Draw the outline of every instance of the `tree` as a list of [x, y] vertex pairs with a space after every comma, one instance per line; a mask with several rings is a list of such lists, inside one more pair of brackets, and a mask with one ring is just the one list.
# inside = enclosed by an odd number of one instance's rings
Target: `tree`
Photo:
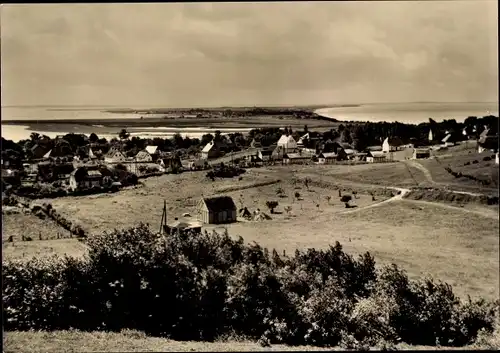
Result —
[[129, 138], [130, 134], [126, 129], [122, 129], [119, 133], [118, 136], [121, 140], [125, 140]]
[[346, 203], [352, 200], [352, 196], [350, 195], [345, 195], [341, 197], [340, 201]]
[[266, 205], [269, 209], [272, 215], [273, 213], [274, 215], [274, 209], [278, 206], [278, 202], [276, 201], [268, 201], [267, 200]]
[[214, 136], [211, 134], [204, 134], [201, 138], [200, 145], [204, 146], [206, 145], [214, 139]]
[[216, 142], [220, 142], [222, 139], [221, 132], [220, 130], [216, 130], [215, 132], [214, 141]]
[[292, 211], [292, 207], [291, 206], [286, 206], [284, 209], [287, 213], [289, 216], [291, 211]]
[[299, 200], [301, 196], [299, 192], [295, 192], [295, 197], [298, 201]]
[[178, 149], [183, 147], [183, 137], [179, 134], [181, 133], [175, 133], [173, 137], [172, 136], [172, 140], [174, 147]]
[[306, 185], [307, 190], [309, 190], [309, 186], [311, 182], [311, 179], [310, 178], [306, 178], [304, 181], [305, 187]]
[[353, 143], [352, 142], [351, 134], [349, 129], [348, 128], [344, 128], [346, 129], [343, 129], [340, 135], [340, 138], [342, 142], [349, 144]]
[[93, 143], [96, 143], [99, 139], [99, 138], [95, 133], [91, 133], [89, 137], [89, 141]]
[[30, 139], [35, 142], [39, 140], [41, 136], [39, 133], [35, 132], [34, 132], [30, 134]]
[[304, 125], [304, 132], [306, 135], [309, 131], [308, 130], [308, 126], [306, 125]]
[[328, 204], [330, 204], [331, 196], [329, 196], [329, 195], [325, 197], [327, 201]]

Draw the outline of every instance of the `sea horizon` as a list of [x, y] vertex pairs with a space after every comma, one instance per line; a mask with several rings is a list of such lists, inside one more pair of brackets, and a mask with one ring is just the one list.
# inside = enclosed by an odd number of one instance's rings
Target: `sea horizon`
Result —
[[[459, 102], [425, 102], [401, 103], [359, 103], [328, 105], [316, 105], [321, 108], [313, 110], [316, 114], [343, 122], [397, 122], [409, 124], [416, 124], [428, 122], [430, 117], [437, 122], [449, 119], [454, 119], [458, 122], [462, 122], [469, 116], [479, 116], [493, 115], [498, 116], [498, 102], [477, 102], [473, 103]], [[17, 120], [40, 120], [94, 120], [123, 119], [124, 127], [127, 128], [127, 119], [137, 119], [143, 116], [151, 117], [157, 114], [115, 113], [105, 112], [112, 106], [79, 105], [67, 105], [63, 107], [74, 109], [51, 110], [55, 108], [62, 108], [62, 105], [47, 105], [43, 106], [26, 106], [20, 107], [2, 106], [2, 134], [4, 138], [16, 141], [28, 138], [31, 133], [35, 132], [52, 137], [64, 134], [64, 132], [47, 131], [30, 129], [25, 125], [5, 125], [3, 122]], [[176, 133], [193, 138], [198, 138], [205, 133], [213, 133], [216, 129], [203, 126], [196, 126], [184, 128], [169, 126], [167, 122], [164, 127], [157, 128], [155, 132], [147, 131], [151, 128], [143, 128], [145, 131], [134, 131], [132, 136], [170, 138]], [[162, 109], [150, 107], [140, 107], [124, 108], [120, 105], [113, 108], [128, 109]], [[234, 128], [224, 132], [246, 132], [250, 129], [242, 129]], [[162, 108], [169, 109], [205, 109], [203, 108]], [[114, 135], [102, 134], [107, 138], [115, 137]], [[217, 130], [224, 130], [223, 125]], [[293, 106], [299, 109], [301, 106]], [[67, 131], [67, 133], [77, 131]]]

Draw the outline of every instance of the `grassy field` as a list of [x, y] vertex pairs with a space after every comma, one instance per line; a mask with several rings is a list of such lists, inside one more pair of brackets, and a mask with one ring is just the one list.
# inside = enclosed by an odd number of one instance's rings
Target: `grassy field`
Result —
[[[232, 237], [242, 236], [246, 242], [255, 241], [266, 247], [291, 253], [298, 248], [325, 248], [339, 241], [349, 253], [356, 254], [370, 251], [380, 265], [394, 262], [408, 271], [411, 278], [428, 274], [454, 285], [456, 292], [461, 295], [498, 297], [498, 230], [498, 219], [437, 204], [420, 203], [409, 200], [393, 201], [378, 207], [366, 208], [386, 199], [379, 195], [374, 202], [370, 195], [360, 194], [353, 201], [357, 208], [347, 210], [340, 201], [337, 190], [313, 187], [308, 191], [303, 183], [293, 184], [291, 178], [301, 174], [288, 169], [280, 167], [272, 170], [264, 168], [249, 170], [239, 182], [237, 178], [212, 182], [207, 180], [204, 172], [186, 173], [179, 175], [165, 175], [144, 180], [144, 186], [110, 195], [98, 195], [50, 200], [56, 210], [72, 221], [76, 221], [92, 232], [132, 227], [141, 222], [148, 223], [154, 229], [160, 228], [163, 200], [167, 200], [169, 220], [188, 212], [196, 218], [196, 203], [201, 195], [219, 194], [222, 189], [248, 187], [256, 183], [282, 179], [279, 184], [229, 191], [223, 193], [232, 196], [238, 208], [247, 207], [251, 213], [258, 209], [272, 216], [271, 220], [249, 222], [242, 219], [235, 223], [222, 226], [205, 226], [206, 230], [222, 230], [226, 227]], [[321, 178], [335, 180], [348, 176], [346, 168], [358, 168], [355, 174], [361, 182], [367, 182], [362, 176], [369, 174], [370, 166], [380, 178], [402, 164], [382, 164], [374, 166], [369, 165], [349, 166], [329, 166], [322, 169]], [[265, 205], [270, 200], [278, 201], [277, 213], [272, 215]], [[275, 190], [280, 186], [287, 197], [278, 197]], [[295, 198], [295, 191], [301, 194], [300, 201]], [[286, 206], [292, 207], [290, 213], [285, 211]]]
[[[498, 165], [495, 164], [494, 159], [490, 161], [484, 161], [483, 158], [494, 156], [493, 152], [487, 152], [479, 153], [474, 152], [470, 153], [456, 153], [451, 156], [447, 155], [433, 159], [419, 160], [418, 162], [424, 166], [430, 173], [434, 182], [448, 184], [451, 188], [458, 187], [466, 187], [468, 190], [473, 189], [479, 192], [486, 192], [498, 189], [499, 173]], [[466, 178], [456, 178], [445, 170], [445, 167], [450, 167], [453, 171], [474, 176], [484, 180], [488, 179], [493, 182], [487, 187], [483, 186], [477, 182]], [[474, 165], [472, 161], [478, 161]]]
[[[51, 351], [64, 353], [75, 352], [112, 352], [142, 352], [146, 351], [163, 352], [221, 351], [225, 352], [238, 351], [343, 351], [343, 348], [323, 348], [307, 346], [299, 346], [273, 345], [269, 347], [263, 347], [254, 342], [242, 340], [227, 340], [215, 342], [195, 342], [191, 341], [183, 342], [175, 341], [162, 338], [148, 337], [141, 333], [135, 331], [125, 330], [120, 333], [100, 332], [61, 331], [49, 332], [4, 332], [4, 352], [18, 352]], [[498, 333], [493, 338], [488, 340], [487, 344], [477, 345], [455, 349], [463, 350], [470, 349], [496, 349], [500, 344], [500, 339]], [[432, 346], [410, 346], [406, 344], [399, 344], [395, 347], [400, 350], [435, 350], [443, 348]]]
[[2, 218], [2, 240], [5, 241], [9, 236], [13, 237], [14, 242], [21, 241], [22, 235], [31, 237], [34, 240], [39, 240], [39, 236], [41, 235], [43, 240], [56, 239], [58, 231], [60, 234], [60, 238], [70, 238], [70, 232], [58, 226], [56, 223], [49, 219], [43, 220], [31, 214], [7, 214], [3, 213]]
[[160, 226], [163, 205], [163, 201], [167, 200], [168, 216], [170, 220], [181, 215], [186, 212], [192, 212], [196, 204], [203, 195], [207, 196], [218, 193], [220, 189], [247, 187], [255, 183], [272, 181], [272, 176], [260, 175], [250, 170], [243, 174], [241, 182], [238, 178], [230, 179], [217, 179], [214, 183], [205, 177], [206, 172], [193, 172], [176, 175], [165, 175], [158, 177], [154, 177], [143, 180], [143, 186], [124, 190], [119, 193], [41, 200], [51, 202], [54, 208], [70, 220], [78, 222], [91, 232], [101, 232], [107, 230], [120, 229], [135, 226], [140, 222], [148, 223], [155, 228]]
[[76, 239], [58, 239], [54, 240], [45, 240], [39, 241], [39, 240], [19, 242], [9, 243], [4, 243], [2, 251], [3, 259], [6, 260], [26, 260], [35, 257], [45, 257], [55, 255], [66, 255], [74, 257], [82, 257], [86, 252], [86, 246]]

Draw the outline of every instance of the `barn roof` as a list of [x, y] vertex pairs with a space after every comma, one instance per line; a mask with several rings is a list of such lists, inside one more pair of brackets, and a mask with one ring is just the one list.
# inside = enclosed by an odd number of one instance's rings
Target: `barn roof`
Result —
[[236, 206], [232, 198], [228, 196], [219, 196], [221, 197], [203, 198], [202, 199], [202, 200], [206, 205], [209, 211], [212, 212], [218, 212], [224, 210], [236, 210]]

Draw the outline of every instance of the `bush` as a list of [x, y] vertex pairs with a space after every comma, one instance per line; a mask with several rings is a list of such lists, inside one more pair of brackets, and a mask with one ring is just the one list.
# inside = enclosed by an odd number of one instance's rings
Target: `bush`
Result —
[[374, 259], [367, 253], [357, 259], [343, 252], [339, 243], [326, 250], [297, 251], [293, 257], [279, 256], [275, 250], [271, 253], [257, 244], [245, 245], [242, 239], [234, 240], [228, 234], [172, 235], [162, 237], [142, 225], [129, 229], [87, 237], [88, 255], [82, 259], [63, 258], [35, 259], [27, 262], [3, 261], [3, 312], [5, 319], [5, 330], [60, 330], [72, 328], [84, 330], [133, 330], [180, 340], [211, 340], [233, 333], [256, 339], [263, 343], [310, 344], [318, 346], [339, 345], [361, 348], [380, 344], [387, 345], [401, 340], [407, 343], [431, 345], [463, 345], [474, 341], [480, 332], [491, 332], [494, 326], [494, 316], [499, 304], [485, 301], [460, 303], [448, 285], [428, 279], [412, 281], [394, 265], [376, 272]]
[[491, 157], [487, 156], [486, 155], [483, 159], [483, 161], [490, 161], [491, 159]]
[[340, 201], [346, 203], [352, 200], [352, 196], [350, 195], [343, 195], [340, 199]]

